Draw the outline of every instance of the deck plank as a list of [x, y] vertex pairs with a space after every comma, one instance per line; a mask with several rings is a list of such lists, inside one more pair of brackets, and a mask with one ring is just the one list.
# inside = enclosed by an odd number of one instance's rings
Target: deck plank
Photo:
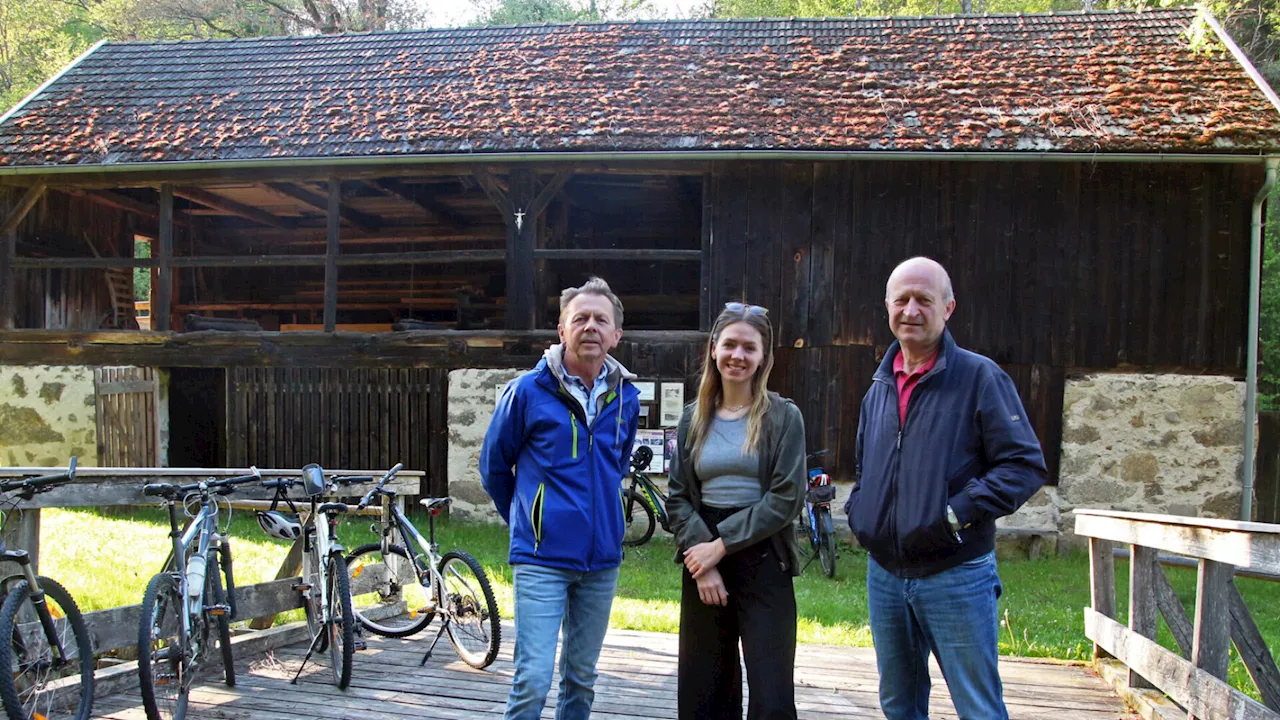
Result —
[[[305, 645], [293, 645], [237, 662], [238, 683], [233, 689], [220, 684], [203, 685], [193, 692], [191, 717], [232, 720], [289, 720], [300, 717], [324, 720], [374, 716], [397, 720], [422, 718], [496, 720], [501, 718], [513, 670], [510, 640], [505, 643], [495, 663], [483, 672], [464, 665], [443, 642], [425, 666], [418, 665], [431, 634], [405, 639], [367, 638], [368, 648], [357, 655], [350, 687], [344, 692], [332, 687], [326, 658], [308, 664], [295, 686], [289, 684], [305, 653]], [[593, 717], [602, 720], [650, 720], [676, 717], [677, 636], [636, 631], [609, 631], [600, 661]], [[1011, 720], [1040, 720], [1051, 713], [1055, 720], [1132, 720], [1136, 718], [1102, 680], [1083, 665], [1033, 659], [1002, 658], [1000, 663]], [[797, 652], [796, 697], [800, 718], [880, 718], [874, 653], [872, 649], [803, 644]], [[95, 703], [94, 717], [103, 720], [136, 720], [144, 717], [136, 691], [102, 698]], [[956, 715], [936, 664], [932, 672], [931, 718], [954, 720]], [[543, 718], [553, 718], [558, 683], [553, 683]], [[504, 637], [514, 637], [514, 626], [504, 623]]]

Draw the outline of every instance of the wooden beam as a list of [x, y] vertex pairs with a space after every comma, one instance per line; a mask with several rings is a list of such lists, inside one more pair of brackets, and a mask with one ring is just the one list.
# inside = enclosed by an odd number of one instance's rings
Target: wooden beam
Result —
[[1231, 641], [1231, 618], [1229, 597], [1233, 568], [1230, 564], [1201, 559], [1199, 567], [1195, 609], [1193, 650], [1191, 660], [1196, 667], [1222, 680], [1226, 679], [1229, 662]]
[[291, 231], [296, 226], [296, 221], [278, 217], [265, 211], [215, 194], [198, 188], [188, 187], [181, 187], [174, 190], [175, 195], [210, 208], [241, 217], [263, 225]]
[[335, 177], [330, 177], [328, 187], [327, 222], [327, 245], [325, 259], [325, 278], [323, 320], [325, 332], [332, 332], [336, 331], [336, 323], [338, 280], [338, 262], [340, 231], [341, 197], [341, 182]]
[[[269, 188], [296, 200], [320, 212], [327, 214], [329, 210], [329, 200], [324, 197], [291, 183], [273, 182], [265, 184]], [[377, 232], [381, 225], [380, 219], [375, 216], [364, 213], [349, 207], [340, 207], [339, 216], [348, 223], [362, 232], [367, 233]], [[336, 184], [341, 185], [339, 180]]]
[[161, 186], [158, 218], [159, 228], [159, 237], [152, 254], [157, 262], [156, 282], [151, 295], [151, 327], [158, 331], [168, 331], [170, 327], [170, 316], [173, 282], [172, 270], [170, 264], [173, 254], [173, 184], [166, 183]]
[[506, 295], [508, 306], [505, 316], [506, 328], [527, 330], [537, 327], [538, 306], [535, 302], [536, 290], [536, 267], [534, 259], [538, 214], [532, 211], [535, 190], [533, 172], [526, 168], [517, 168], [511, 173], [507, 201], [515, 209], [505, 215], [504, 220], [507, 224]]
[[[1090, 556], [1091, 607], [1095, 611], [1109, 618], [1116, 618], [1116, 586], [1114, 565], [1113, 544], [1109, 541], [1089, 538]], [[1094, 659], [1106, 657], [1106, 652], [1099, 646], [1094, 644]]]
[[627, 249], [605, 248], [600, 249], [582, 248], [570, 249], [534, 249], [534, 258], [538, 260], [554, 260], [647, 261], [651, 262], [664, 261], [697, 262], [702, 261], [702, 251], [697, 249]]
[[[107, 190], [89, 191], [81, 191], [74, 189], [69, 189], [65, 191], [74, 196], [82, 197], [98, 204], [132, 213], [159, 222], [160, 212], [158, 207], [134, 199], [125, 195]], [[179, 214], [174, 216], [173, 223], [188, 228], [191, 224], [188, 219]]]
[[1272, 710], [1280, 713], [1280, 672], [1267, 644], [1234, 582], [1232, 582], [1229, 591], [1230, 612], [1232, 623], [1232, 638], [1239, 652], [1240, 658], [1254, 682], [1265, 705]]
[[396, 179], [390, 178], [383, 178], [373, 183], [378, 187], [420, 207], [432, 221], [447, 223], [455, 227], [464, 228], [470, 225], [470, 220], [455, 213], [453, 209], [429, 196], [414, 192], [408, 185]]
[[1114, 620], [1086, 608], [1084, 612], [1086, 636], [1122, 662], [1153, 681], [1157, 687], [1191, 714], [1201, 717], [1237, 720], [1275, 720], [1275, 713], [1222, 681], [1195, 667], [1191, 663], [1153, 641], [1134, 633]]
[[18, 201], [16, 205], [9, 213], [3, 224], [0, 224], [0, 235], [15, 231], [21, 222], [42, 196], [47, 186], [42, 182], [38, 181], [29, 188]]
[[16, 229], [0, 234], [0, 330], [10, 330], [14, 328], [15, 302], [16, 265], [15, 260], [17, 237]]
[[560, 171], [555, 174], [541, 189], [531, 202], [527, 212], [535, 216], [540, 216], [550, 202], [560, 191], [568, 180], [572, 177], [572, 173], [565, 171]]
[[[1156, 585], [1154, 575], [1161, 572], [1157, 558], [1157, 552], [1153, 549], [1135, 545], [1131, 549], [1129, 576], [1129, 628], [1135, 633], [1155, 641], [1158, 631], [1158, 608], [1155, 595]], [[1129, 685], [1133, 688], [1149, 688], [1154, 686], [1131, 667], [1129, 677]]]
[[[0, 330], [0, 365], [126, 365], [164, 367], [433, 367], [450, 369], [464, 367], [528, 368], [538, 361], [542, 348], [557, 341], [555, 330], [515, 331], [482, 330], [470, 331], [437, 330], [384, 333], [323, 332], [198, 332], [100, 331]], [[628, 331], [624, 343], [673, 346], [684, 345], [696, 351], [705, 346], [707, 334], [695, 331]], [[659, 365], [654, 374], [679, 376], [685, 373], [682, 353], [665, 353], [662, 358], [671, 358], [672, 366]], [[474, 341], [467, 356], [448, 352], [449, 343], [465, 344]], [[520, 353], [508, 352], [501, 347], [512, 343], [538, 349]], [[102, 504], [86, 496], [86, 505]]]
[[[448, 250], [444, 251], [422, 251], [398, 253], [362, 253], [337, 256], [337, 266], [406, 264], [410, 263], [441, 264], [481, 262], [498, 262], [505, 258], [505, 250]], [[327, 263], [327, 255], [308, 254], [304, 255], [239, 255], [217, 256], [179, 256], [170, 258], [168, 265], [172, 268], [217, 268], [222, 267], [243, 268], [266, 267], [324, 267]], [[108, 257], [44, 258], [17, 257], [13, 261], [14, 267], [30, 269], [84, 268], [159, 268], [159, 258]]]
[[1190, 659], [1193, 648], [1194, 627], [1174, 589], [1162, 569], [1153, 576], [1156, 583], [1156, 603], [1184, 657]]
[[1280, 575], [1280, 528], [1272, 524], [1115, 511], [1105, 511], [1081, 508], [1076, 510], [1076, 534], [1147, 547], [1181, 555], [1227, 563], [1243, 568]]

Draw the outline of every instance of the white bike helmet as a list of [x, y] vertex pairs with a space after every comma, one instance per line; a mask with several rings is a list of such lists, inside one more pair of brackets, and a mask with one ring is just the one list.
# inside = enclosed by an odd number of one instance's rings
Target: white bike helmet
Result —
[[295, 540], [302, 535], [302, 525], [298, 514], [272, 511], [258, 511], [256, 514], [259, 525], [270, 536], [284, 540]]

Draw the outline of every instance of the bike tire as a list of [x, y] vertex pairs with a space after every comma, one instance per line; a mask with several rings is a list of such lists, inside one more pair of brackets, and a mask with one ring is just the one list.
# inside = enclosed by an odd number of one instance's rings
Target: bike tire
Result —
[[836, 561], [837, 557], [834, 532], [829, 509], [823, 507], [814, 510], [819, 542], [817, 550], [824, 573], [828, 578], [834, 578], [836, 571]]
[[[187, 713], [190, 688], [176, 679], [186, 675], [189, 639], [185, 640], [180, 635], [183, 607], [180, 587], [175, 576], [169, 573], [161, 573], [153, 577], [149, 582], [142, 601], [139, 629], [138, 662], [140, 689], [144, 710], [148, 720], [183, 720]], [[173, 640], [177, 641], [176, 654], [174, 645]], [[170, 632], [178, 634], [171, 637]]]
[[328, 589], [329, 621], [327, 625], [329, 650], [335, 685], [340, 689], [346, 689], [350, 682], [354, 652], [356, 620], [353, 613], [347, 567], [344, 557], [337, 551], [330, 556], [327, 569], [328, 577]]
[[[236, 680], [231, 643], [229, 614], [225, 613], [216, 616], [216, 625], [220, 652], [224, 668], [225, 684], [230, 687], [234, 687]], [[207, 569], [207, 582], [209, 595], [215, 605], [226, 605], [226, 594], [223, 587], [219, 570], [219, 552], [211, 549], [208, 554]], [[210, 605], [206, 601], [206, 608]]]
[[[92, 709], [94, 684], [94, 656], [88, 628], [78, 607], [67, 591], [59, 583], [40, 575], [38, 579], [56, 624], [62, 614], [59, 641], [65, 650], [61, 666], [55, 667], [51, 642], [44, 632], [28, 633], [24, 643], [20, 627], [24, 622], [38, 621], [28, 582], [23, 581], [15, 585], [0, 608], [0, 638], [7, 638], [9, 642], [0, 642], [0, 696], [9, 718], [36, 718], [88, 720]], [[49, 684], [78, 672], [80, 685], [79, 696], [58, 698]], [[52, 672], [66, 671], [57, 677], [51, 677]]]
[[[440, 605], [448, 616], [447, 632], [451, 643], [461, 659], [470, 666], [480, 669], [487, 667], [496, 659], [501, 641], [500, 615], [491, 585], [481, 564], [470, 554], [460, 550], [452, 550], [442, 557], [438, 567], [442, 583]], [[474, 578], [474, 584], [467, 578], [466, 573]]]
[[[412, 582], [395, 577], [379, 543], [372, 543], [358, 547], [346, 556], [346, 561], [354, 615], [362, 627], [380, 636], [398, 638], [418, 633], [431, 623], [435, 616], [434, 608], [428, 610], [433, 594], [431, 590], [422, 586], [419, 579], [427, 571], [420, 561]], [[401, 598], [398, 602], [406, 602], [406, 613], [392, 617], [372, 619], [381, 613], [376, 610], [387, 607], [396, 596]], [[405, 563], [409, 563], [409, 555], [403, 547], [390, 544], [385, 554], [398, 557]]]
[[624, 513], [624, 530], [622, 544], [625, 546], [634, 547], [642, 545], [648, 541], [654, 533], [657, 523], [654, 511], [644, 499], [642, 495], [633, 488], [629, 488], [625, 492], [623, 499]]

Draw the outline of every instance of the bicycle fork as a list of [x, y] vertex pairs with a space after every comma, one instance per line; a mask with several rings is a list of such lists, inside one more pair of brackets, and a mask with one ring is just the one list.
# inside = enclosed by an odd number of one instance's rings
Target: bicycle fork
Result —
[[56, 649], [55, 667], [66, 662], [66, 653], [60, 637], [54, 624], [54, 620], [49, 609], [45, 593], [39, 584], [28, 553], [23, 550], [6, 551], [0, 557], [5, 560], [17, 563], [22, 569], [23, 575], [30, 588], [30, 594], [29, 598], [33, 605], [51, 649]]

